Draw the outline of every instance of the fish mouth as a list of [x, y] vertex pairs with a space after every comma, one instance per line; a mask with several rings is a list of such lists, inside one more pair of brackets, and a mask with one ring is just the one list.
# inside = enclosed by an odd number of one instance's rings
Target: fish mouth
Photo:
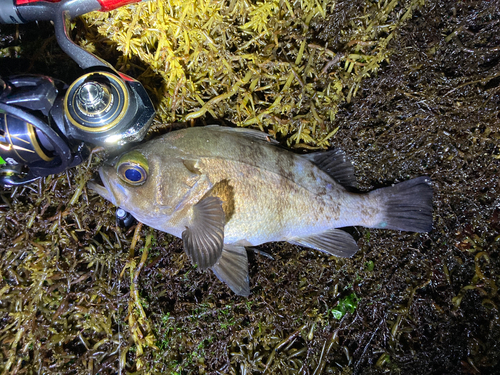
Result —
[[88, 187], [94, 191], [105, 199], [116, 205], [116, 199], [110, 188], [111, 184], [105, 172], [104, 171], [104, 167], [99, 167], [99, 174], [92, 180], [88, 182]]

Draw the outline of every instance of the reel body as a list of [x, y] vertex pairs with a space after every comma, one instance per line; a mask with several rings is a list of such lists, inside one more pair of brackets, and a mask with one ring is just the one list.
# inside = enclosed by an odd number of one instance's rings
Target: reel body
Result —
[[69, 88], [65, 94], [64, 103], [65, 132], [70, 138], [79, 139], [103, 146], [120, 146], [130, 142], [138, 141], [143, 138], [154, 115], [154, 111], [150, 100], [141, 84], [123, 74], [116, 75], [108, 72], [101, 71], [86, 74], [77, 79]]
[[107, 63], [74, 43], [68, 33], [70, 19], [93, 10], [107, 11], [138, 0], [62, 0], [40, 1], [34, 0], [0, 1], [0, 23], [23, 23], [40, 20], [49, 20], [53, 22], [59, 46], [86, 72], [70, 85], [46, 76], [23, 75], [0, 79], [0, 185], [18, 185], [30, 182], [37, 178], [57, 173], [81, 163], [88, 156], [90, 147], [95, 145], [113, 149], [129, 143], [142, 140], [155, 115], [154, 106], [141, 83], [115, 70]]
[[106, 71], [98, 71], [82, 75], [70, 86], [45, 76], [28, 76], [12, 77], [0, 82], [0, 159], [0, 185], [17, 185], [27, 183], [37, 178], [57, 173], [81, 163], [89, 155], [89, 149], [92, 145], [103, 146], [112, 149], [128, 143], [142, 140], [155, 114], [151, 101], [141, 84], [131, 78]]

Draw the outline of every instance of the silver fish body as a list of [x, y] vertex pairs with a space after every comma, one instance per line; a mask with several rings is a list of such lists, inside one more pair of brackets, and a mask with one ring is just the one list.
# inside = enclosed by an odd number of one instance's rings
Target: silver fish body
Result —
[[273, 241], [286, 241], [317, 249], [333, 255], [349, 257], [357, 251], [356, 241], [339, 227], [359, 226], [426, 232], [432, 228], [432, 191], [428, 177], [422, 177], [365, 194], [353, 193], [347, 188], [354, 185], [354, 169], [341, 150], [336, 150], [305, 155], [298, 155], [278, 146], [263, 133], [251, 130], [210, 126], [202, 128], [190, 128], [169, 133], [139, 146], [123, 155], [114, 165], [105, 165], [99, 170], [103, 186], [91, 182], [90, 187], [114, 204], [128, 211], [144, 224], [182, 238], [186, 252], [201, 269], [209, 268], [236, 293], [242, 295], [249, 295], [248, 267], [245, 246], [254, 246]]

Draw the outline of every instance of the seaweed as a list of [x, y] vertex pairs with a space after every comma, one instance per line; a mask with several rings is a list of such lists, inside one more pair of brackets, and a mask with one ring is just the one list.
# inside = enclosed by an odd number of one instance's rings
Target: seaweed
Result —
[[[402, 2], [397, 0], [377, 2], [366, 1], [361, 13], [352, 12], [335, 33], [325, 40], [320, 38], [321, 25], [337, 17], [337, 2], [330, 0], [304, 0], [300, 1], [272, 0], [257, 2], [242, 0], [225, 1], [173, 0], [168, 2], [154, 1], [122, 8], [106, 14], [92, 13], [84, 16], [89, 25], [96, 26], [99, 33], [121, 53], [116, 65], [120, 69], [142, 66], [136, 73], [138, 79], [147, 87], [157, 103], [158, 119], [161, 123], [191, 121], [200, 118], [229, 121], [239, 126], [264, 128], [275, 137], [286, 137], [288, 146], [315, 148], [325, 148], [338, 129], [334, 124], [339, 105], [352, 99], [358, 91], [363, 79], [376, 73], [392, 52], [388, 45], [401, 25], [423, 4], [422, 0]], [[100, 37], [91, 33], [82, 44], [87, 48], [97, 43]], [[335, 41], [337, 45], [333, 50], [330, 46]]]
[[[499, 279], [500, 219], [500, 115], [500, 8], [496, 2], [474, 1], [451, 3], [443, 0], [428, 1], [418, 9], [413, 2], [359, 1], [316, 2], [313, 7], [282, 1], [278, 10], [261, 2], [200, 3], [152, 2], [76, 21], [76, 40], [147, 84], [158, 104], [165, 100], [152, 133], [170, 130], [163, 122], [182, 118], [205, 107], [205, 114], [192, 123], [208, 123], [222, 117], [239, 125], [271, 109], [259, 118], [264, 129], [293, 146], [324, 147], [330, 141], [353, 158], [360, 190], [369, 190], [421, 175], [431, 176], [435, 193], [433, 230], [427, 234], [351, 228], [361, 250], [352, 259], [341, 259], [287, 244], [266, 244], [249, 253], [251, 296], [245, 300], [233, 294], [212, 274], [193, 267], [183, 250], [181, 241], [164, 233], [138, 225], [126, 231], [116, 226], [114, 207], [87, 189], [86, 183], [106, 156], [96, 152], [89, 163], [19, 188], [0, 189], [0, 372], [7, 374], [127, 374], [250, 374], [293, 373], [370, 374], [393, 373], [418, 374], [497, 374], [500, 368]], [[53, 39], [44, 44], [52, 26], [43, 24], [1, 29], [4, 53], [2, 74], [41, 73], [68, 78], [76, 73]], [[184, 27], [161, 48], [137, 42], [145, 35], [142, 11], [147, 22], [150, 9], [158, 12], [163, 5], [165, 19]], [[374, 56], [375, 41], [390, 37], [385, 48], [388, 58], [361, 80], [355, 94], [353, 75], [362, 72], [366, 61], [357, 58], [349, 74], [351, 54]], [[215, 42], [224, 36], [216, 26], [226, 22], [228, 34], [239, 42], [223, 48], [213, 45], [201, 32], [185, 51], [179, 38], [211, 20], [204, 31]], [[339, 102], [318, 97], [337, 77], [349, 78], [339, 90]], [[357, 306], [338, 320], [331, 314], [352, 292], [358, 297]], [[131, 37], [128, 50], [116, 51], [112, 33]], [[161, 57], [156, 68], [139, 56], [143, 46]], [[165, 57], [170, 57], [184, 76], [169, 79]], [[396, 28], [376, 28], [372, 37], [360, 37], [371, 21]], [[196, 63], [200, 71], [213, 72], [202, 81], [196, 81]], [[276, 106], [289, 110], [282, 113], [271, 108], [277, 95], [284, 96]], [[214, 64], [216, 51], [223, 51], [226, 63]], [[260, 7], [267, 23], [252, 21]], [[196, 50], [204, 58], [188, 66]], [[126, 28], [127, 17], [136, 18], [135, 27]], [[98, 35], [98, 28], [109, 28], [109, 36]], [[321, 106], [307, 96], [314, 90]], [[377, 16], [377, 9], [389, 9], [393, 11]], [[304, 75], [305, 70], [318, 73], [315, 77]], [[304, 40], [302, 60], [296, 64]], [[238, 55], [241, 46], [249, 56]]]

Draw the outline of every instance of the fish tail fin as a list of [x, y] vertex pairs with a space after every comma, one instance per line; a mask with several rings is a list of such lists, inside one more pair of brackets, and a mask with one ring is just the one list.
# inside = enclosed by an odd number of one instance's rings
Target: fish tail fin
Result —
[[378, 221], [375, 225], [370, 226], [374, 228], [392, 229], [405, 231], [420, 232], [428, 232], [432, 230], [432, 199], [433, 193], [430, 178], [425, 176], [409, 180], [390, 187], [382, 188], [369, 193], [374, 198], [383, 209]]

